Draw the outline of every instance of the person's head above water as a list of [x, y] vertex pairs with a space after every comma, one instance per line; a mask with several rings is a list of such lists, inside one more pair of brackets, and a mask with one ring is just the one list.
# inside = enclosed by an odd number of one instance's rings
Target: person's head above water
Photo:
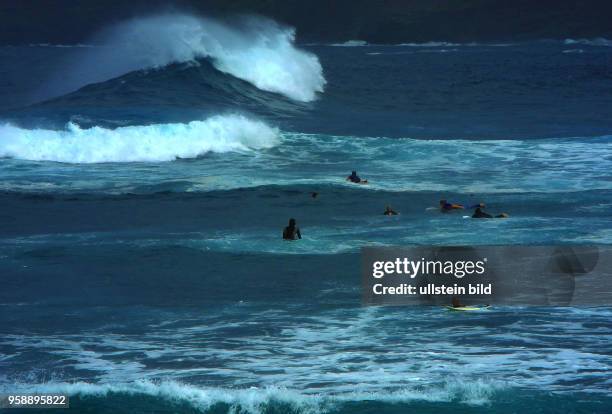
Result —
[[447, 200], [445, 199], [443, 199], [439, 201], [440, 206], [441, 205], [445, 205], [447, 204]]
[[294, 218], [290, 218], [288, 226], [284, 228], [283, 233], [282, 235], [284, 240], [295, 240], [300, 239], [302, 238], [300, 230], [297, 226], [296, 224], [296, 220]]
[[397, 215], [398, 213], [394, 210], [390, 207], [392, 206], [387, 205], [383, 214], [389, 216], [393, 215]]

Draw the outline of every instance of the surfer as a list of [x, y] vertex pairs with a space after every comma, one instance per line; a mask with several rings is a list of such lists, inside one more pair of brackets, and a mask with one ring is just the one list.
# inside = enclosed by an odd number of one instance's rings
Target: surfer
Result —
[[284, 228], [283, 233], [283, 239], [286, 240], [294, 240], [301, 239], [301, 233], [299, 227], [296, 226], [296, 221], [294, 218], [290, 218], [289, 221], [288, 226]]
[[318, 192], [311, 192], [311, 197], [313, 198], [317, 198], [319, 194]]
[[352, 171], [351, 175], [350, 175], [345, 179], [348, 181], [359, 184], [365, 184], [369, 182], [365, 179], [362, 179], [358, 176], [356, 171]]
[[465, 306], [460, 302], [459, 298], [455, 297], [453, 297], [452, 300], [452, 307], [455, 308], [460, 308]]
[[383, 214], [387, 216], [389, 216], [398, 215], [399, 213], [395, 211], [388, 205], [387, 205]]
[[490, 305], [488, 304], [480, 306], [476, 306], [466, 305], [462, 304], [458, 298], [454, 296], [453, 298], [452, 296], [452, 302], [451, 306], [446, 306], [447, 309], [455, 311], [481, 311], [486, 310], [490, 308]]
[[[494, 218], [492, 215], [485, 212], [479, 207], [477, 207], [472, 216], [472, 218]], [[498, 214], [500, 215], [495, 216], [495, 218], [507, 218], [509, 214], [504, 213]]]
[[444, 200], [440, 200], [439, 204], [440, 208], [440, 211], [444, 213], [449, 212], [455, 210], [462, 209], [466, 208], [464, 206], [460, 204], [456, 204], [447, 202], [447, 200], [443, 199]]

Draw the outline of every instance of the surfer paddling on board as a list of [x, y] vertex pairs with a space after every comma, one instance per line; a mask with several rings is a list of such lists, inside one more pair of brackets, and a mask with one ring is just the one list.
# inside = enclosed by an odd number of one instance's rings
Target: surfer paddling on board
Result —
[[443, 199], [444, 200], [440, 200], [439, 204], [440, 208], [440, 211], [444, 213], [449, 212], [455, 210], [464, 209], [465, 207], [461, 204], [456, 204], [447, 202], [447, 200]]
[[[455, 203], [451, 203], [446, 200], [447, 199], [443, 199], [439, 201], [439, 208], [441, 212], [445, 213], [450, 212], [455, 210], [459, 210], [466, 209], [466, 208], [463, 204]], [[480, 208], [484, 208], [486, 204], [482, 203], [478, 203], [478, 204], [468, 206], [467, 208], [469, 209]]]
[[[472, 218], [494, 218], [494, 216], [485, 212], [480, 208], [482, 207], [477, 207], [475, 211], [472, 216]], [[508, 214], [504, 213], [500, 213], [500, 214], [495, 216], [495, 218], [505, 218], [509, 217]]]
[[301, 233], [299, 227], [297, 227], [295, 218], [290, 218], [289, 222], [287, 227], [284, 228], [283, 233], [283, 239], [286, 240], [297, 240], [302, 238]]
[[366, 179], [362, 179], [358, 176], [356, 171], [352, 171], [351, 175], [350, 175], [345, 179], [348, 181], [358, 184], [367, 184], [368, 182], [368, 180]]

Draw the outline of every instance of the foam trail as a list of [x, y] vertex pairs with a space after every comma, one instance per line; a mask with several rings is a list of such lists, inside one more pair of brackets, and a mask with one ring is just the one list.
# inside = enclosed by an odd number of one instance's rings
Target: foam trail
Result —
[[8, 124], [0, 125], [0, 157], [6, 157], [38, 161], [53, 161], [69, 163], [77, 163], [169, 161], [179, 158], [194, 158], [209, 152], [225, 152], [267, 148], [274, 146], [279, 142], [279, 131], [259, 121], [252, 120], [240, 115], [218, 115], [202, 121], [193, 121], [186, 124], [179, 123], [121, 127], [116, 129], [97, 127], [82, 130], [77, 124], [69, 123], [65, 130], [24, 129]]
[[120, 23], [95, 36], [93, 41], [98, 47], [90, 48], [79, 55], [76, 64], [72, 64], [53, 81], [43, 95], [56, 95], [74, 90], [87, 84], [107, 80], [135, 70], [158, 68], [172, 63], [195, 62], [199, 59], [208, 58], [218, 70], [247, 81], [260, 89], [281, 94], [298, 101], [311, 101], [315, 99], [317, 92], [323, 92], [326, 83], [320, 62], [314, 54], [296, 48], [294, 43], [295, 33], [294, 29], [280, 26], [273, 21], [261, 18], [243, 18], [234, 27], [211, 19], [181, 14], [168, 14], [136, 19]]

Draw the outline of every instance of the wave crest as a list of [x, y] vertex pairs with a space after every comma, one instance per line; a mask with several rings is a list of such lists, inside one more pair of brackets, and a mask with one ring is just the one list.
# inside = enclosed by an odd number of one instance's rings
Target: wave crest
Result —
[[194, 121], [187, 123], [156, 124], [143, 126], [129, 126], [111, 129], [96, 126], [91, 128], [83, 129], [73, 123], [68, 123], [65, 130], [25, 129], [8, 124], [0, 126], [0, 157], [5, 157], [36, 161], [53, 161], [69, 163], [138, 162], [170, 161], [179, 158], [194, 158], [209, 152], [221, 153], [226, 152], [268, 148], [280, 143], [279, 131], [260, 121], [252, 120], [240, 115], [217, 115], [202, 121]]

